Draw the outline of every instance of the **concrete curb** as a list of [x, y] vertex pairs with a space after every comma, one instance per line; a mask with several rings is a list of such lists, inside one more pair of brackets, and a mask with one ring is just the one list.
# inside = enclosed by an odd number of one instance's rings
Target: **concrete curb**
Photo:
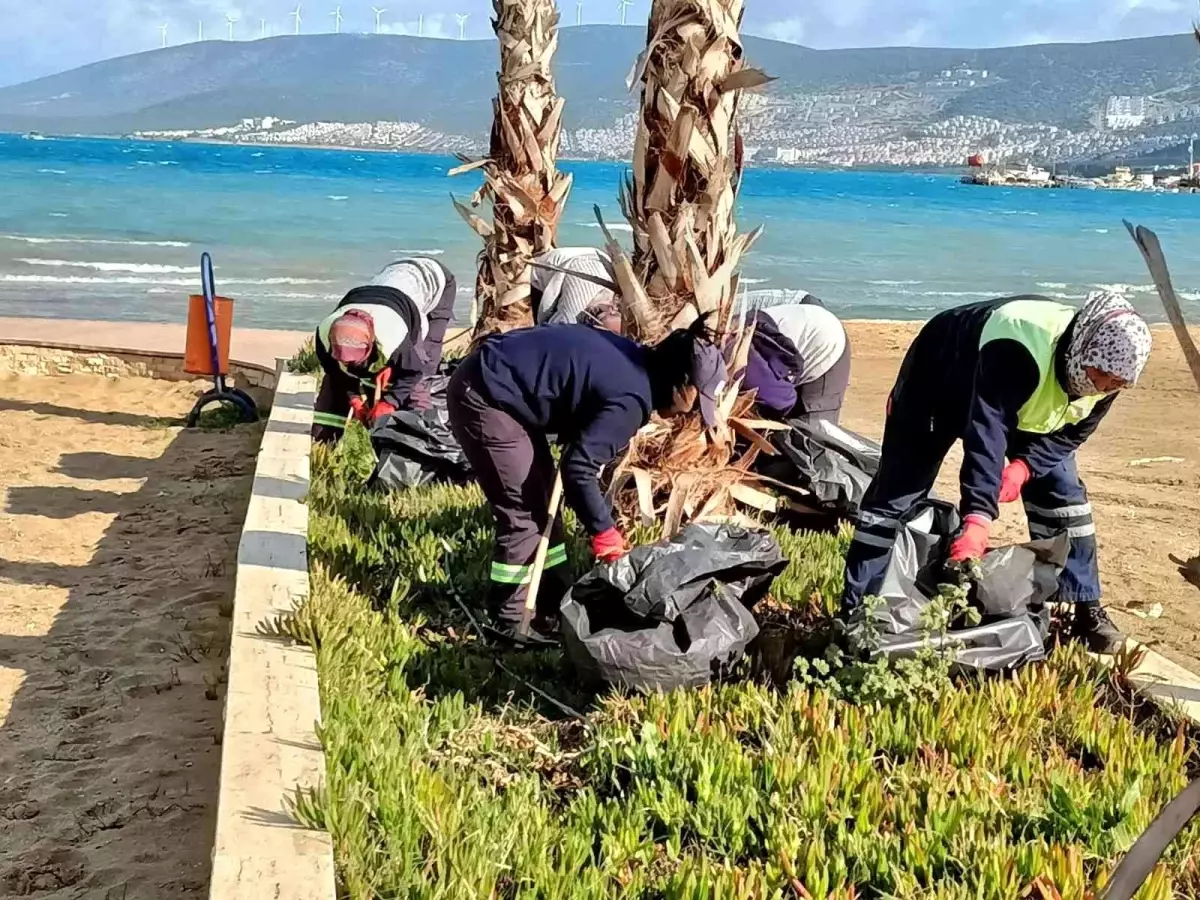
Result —
[[325, 779], [323, 752], [313, 729], [320, 716], [316, 664], [311, 650], [259, 633], [261, 623], [291, 610], [309, 595], [307, 546], [310, 437], [315, 379], [290, 374], [280, 359], [274, 405], [261, 446], [252, 494], [239, 547], [216, 833], [209, 900], [247, 900], [251, 898], [285, 898], [289, 900], [333, 900], [337, 893], [330, 835], [303, 829], [285, 810], [282, 802], [300, 786], [315, 786]]

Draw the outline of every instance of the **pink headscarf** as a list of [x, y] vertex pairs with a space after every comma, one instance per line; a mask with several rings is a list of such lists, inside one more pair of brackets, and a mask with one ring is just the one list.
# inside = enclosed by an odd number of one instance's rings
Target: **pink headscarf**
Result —
[[361, 310], [350, 310], [335, 321], [330, 328], [331, 354], [337, 362], [346, 365], [360, 365], [370, 358], [375, 346], [375, 335], [373, 321], [369, 313]]

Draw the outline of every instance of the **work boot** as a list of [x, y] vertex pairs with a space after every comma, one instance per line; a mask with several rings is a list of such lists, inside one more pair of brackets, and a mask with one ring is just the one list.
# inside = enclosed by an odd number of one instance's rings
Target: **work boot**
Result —
[[1076, 604], [1071, 631], [1072, 639], [1083, 643], [1091, 653], [1113, 655], [1125, 646], [1126, 638], [1111, 619], [1106, 611], [1098, 604]]
[[527, 634], [523, 634], [519, 622], [498, 621], [490, 630], [495, 637], [519, 650], [534, 650], [551, 649], [559, 646], [560, 642], [556, 622], [552, 631], [548, 629], [549, 623], [536, 618], [529, 629]]

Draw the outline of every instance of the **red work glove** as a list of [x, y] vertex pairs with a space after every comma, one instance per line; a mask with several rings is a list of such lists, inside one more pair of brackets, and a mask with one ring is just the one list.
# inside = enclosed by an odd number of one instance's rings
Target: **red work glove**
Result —
[[981, 515], [969, 515], [965, 518], [963, 530], [953, 542], [950, 549], [950, 562], [958, 562], [981, 559], [987, 551], [991, 525], [991, 521]]
[[603, 562], [613, 562], [622, 558], [628, 551], [628, 546], [625, 538], [619, 530], [613, 527], [597, 535], [592, 538], [592, 550], [597, 559]]
[[376, 423], [397, 411], [396, 407], [385, 401], [379, 401], [371, 411], [370, 420], [372, 424]]
[[1003, 504], [1013, 502], [1020, 498], [1023, 488], [1032, 477], [1032, 473], [1028, 465], [1023, 460], [1014, 460], [1006, 466], [1003, 471], [999, 496], [999, 502]]
[[352, 418], [365, 424], [368, 419], [368, 412], [363, 399], [358, 396], [350, 398], [350, 405], [352, 414]]

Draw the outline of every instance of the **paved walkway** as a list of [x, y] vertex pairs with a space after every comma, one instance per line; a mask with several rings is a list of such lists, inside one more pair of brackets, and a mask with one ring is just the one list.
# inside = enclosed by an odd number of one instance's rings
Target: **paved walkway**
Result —
[[[77, 344], [100, 348], [179, 353], [184, 351], [186, 330], [183, 324], [169, 324], [51, 319], [0, 318], [0, 339], [41, 343]], [[274, 367], [276, 356], [290, 357], [309, 336], [308, 332], [234, 328], [230, 357], [236, 360]]]

